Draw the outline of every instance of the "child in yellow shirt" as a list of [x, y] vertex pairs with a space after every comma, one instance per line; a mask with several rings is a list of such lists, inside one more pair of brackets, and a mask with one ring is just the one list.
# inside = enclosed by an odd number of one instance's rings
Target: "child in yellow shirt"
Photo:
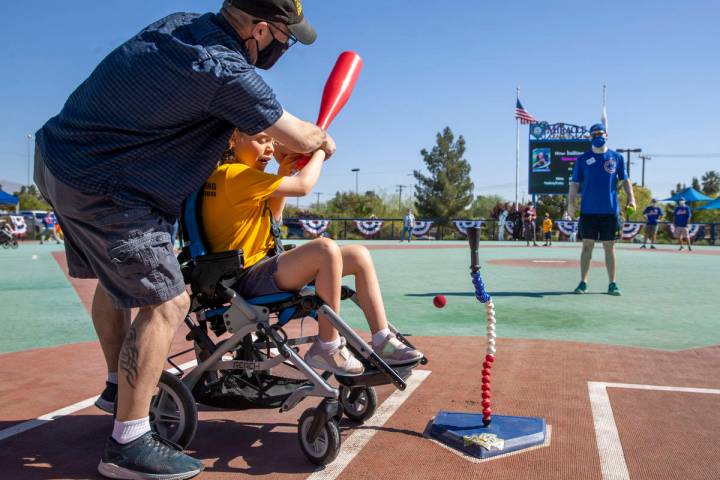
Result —
[[553, 223], [547, 211], [544, 216], [544, 219], [542, 224], [544, 236], [545, 238], [545, 242], [544, 246], [552, 246], [552, 231]]
[[[240, 249], [244, 251], [246, 272], [235, 287], [239, 294], [249, 298], [286, 291], [296, 291], [313, 281], [318, 295], [337, 313], [340, 309], [341, 278], [347, 275], [354, 275], [359, 303], [371, 329], [373, 350], [390, 365], [409, 364], [422, 358], [422, 353], [403, 344], [389, 331], [381, 293], [371, 256], [365, 247], [357, 245], [339, 247], [332, 239], [319, 238], [286, 252], [277, 252], [271, 229], [274, 222], [281, 223], [286, 197], [297, 197], [309, 194], [317, 181], [325, 159], [323, 150], [313, 153], [309, 162], [296, 176], [292, 176], [298, 156], [278, 149], [271, 137], [263, 132], [251, 137], [236, 130], [218, 167], [205, 184], [202, 205], [202, 217], [206, 237], [212, 252]], [[345, 375], [363, 373], [362, 365], [341, 342], [337, 332], [327, 319], [319, 316], [319, 336], [304, 358], [314, 368]], [[264, 171], [274, 155], [279, 163], [278, 174], [272, 174]]]

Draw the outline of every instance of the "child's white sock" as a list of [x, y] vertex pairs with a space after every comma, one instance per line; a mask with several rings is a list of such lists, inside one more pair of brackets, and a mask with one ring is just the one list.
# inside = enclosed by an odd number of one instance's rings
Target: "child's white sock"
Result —
[[337, 339], [327, 342], [322, 341], [318, 337], [318, 343], [321, 350], [326, 353], [333, 353], [339, 349], [341, 345], [341, 341], [339, 337], [335, 338]]
[[386, 339], [391, 333], [388, 327], [380, 330], [372, 335], [372, 344], [375, 346], [379, 346], [383, 344], [383, 343]]
[[112, 438], [117, 442], [121, 444], [127, 444], [140, 437], [151, 430], [151, 427], [149, 421], [149, 417], [144, 417], [144, 418], [122, 422], [115, 420], [112, 434]]
[[117, 372], [108, 372], [107, 377], [107, 382], [118, 385], [117, 384], [118, 382], [118, 376]]

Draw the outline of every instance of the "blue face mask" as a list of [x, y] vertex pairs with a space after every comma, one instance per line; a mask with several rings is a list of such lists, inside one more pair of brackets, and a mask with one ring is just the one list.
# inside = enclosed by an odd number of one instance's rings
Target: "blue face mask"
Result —
[[592, 146], [598, 148], [602, 148], [606, 143], [606, 138], [603, 136], [597, 136], [592, 138]]

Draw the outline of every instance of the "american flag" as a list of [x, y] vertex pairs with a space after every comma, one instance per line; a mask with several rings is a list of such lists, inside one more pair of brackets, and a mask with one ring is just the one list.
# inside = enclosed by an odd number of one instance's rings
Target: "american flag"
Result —
[[527, 124], [532, 123], [537, 121], [537, 119], [524, 109], [518, 98], [516, 105], [515, 116], [516, 119], [519, 119], [521, 124]]

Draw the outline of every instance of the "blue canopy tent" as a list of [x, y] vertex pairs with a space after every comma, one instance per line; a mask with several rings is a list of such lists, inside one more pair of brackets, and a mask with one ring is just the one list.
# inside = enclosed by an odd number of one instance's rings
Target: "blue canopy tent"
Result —
[[668, 198], [661, 200], [666, 201], [677, 202], [681, 197], [687, 202], [709, 201], [713, 199], [705, 195], [691, 187], [689, 187], [684, 190], [675, 194]]
[[0, 191], [0, 206], [5, 205], [10, 205], [15, 206], [16, 210], [19, 208], [19, 199], [16, 197], [5, 192], [1, 190]]
[[703, 206], [698, 208], [698, 210], [705, 210], [720, 209], [720, 197]]

